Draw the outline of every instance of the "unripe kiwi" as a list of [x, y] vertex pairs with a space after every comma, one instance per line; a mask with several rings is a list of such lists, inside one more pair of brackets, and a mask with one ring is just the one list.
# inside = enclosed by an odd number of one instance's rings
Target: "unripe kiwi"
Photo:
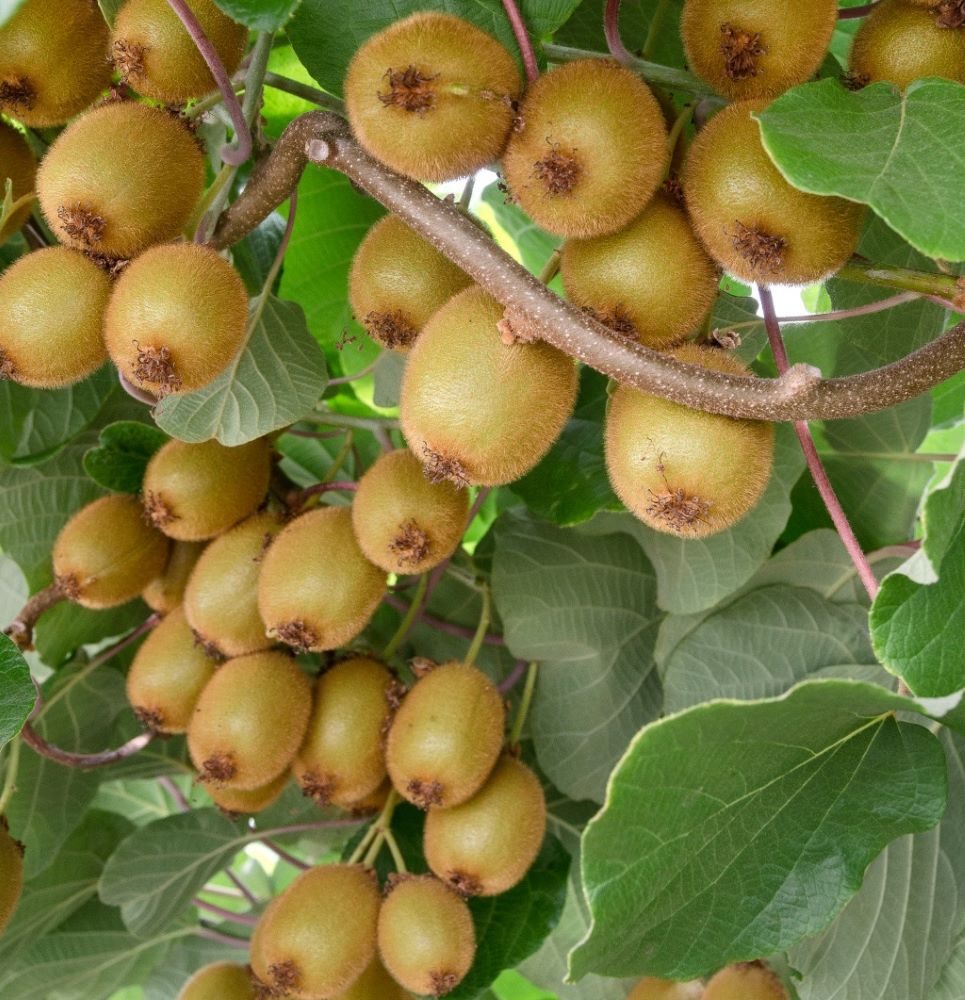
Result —
[[412, 994], [399, 985], [389, 974], [379, 958], [375, 958], [369, 966], [349, 989], [339, 995], [333, 1000], [415, 1000]]
[[788, 1000], [788, 995], [780, 981], [771, 971], [761, 964], [756, 962], [737, 964], [725, 967], [709, 980], [705, 988], [702, 1000]]
[[304, 1000], [338, 996], [354, 984], [372, 962], [376, 953], [376, 926], [380, 902], [378, 885], [373, 872], [358, 865], [323, 865], [304, 872], [279, 896], [270, 903], [256, 928], [252, 939], [251, 958], [253, 971], [273, 996], [292, 997]]
[[474, 924], [466, 901], [433, 876], [397, 876], [380, 910], [378, 920], [378, 947], [384, 965], [395, 980], [404, 987], [420, 995], [439, 997], [451, 992], [466, 976], [475, 958], [476, 944]]
[[240, 790], [254, 790], [267, 785], [289, 768], [304, 737], [311, 708], [311, 684], [292, 658], [280, 652], [263, 652], [230, 660], [219, 668], [200, 696], [188, 730], [188, 748], [202, 780]]
[[166, 615], [182, 603], [188, 580], [206, 544], [202, 542], [174, 542], [171, 547], [169, 558], [163, 573], [147, 586], [141, 596], [150, 608], [159, 614]]
[[[113, 102], [93, 109], [74, 122], [57, 138], [40, 165], [37, 182], [40, 205], [49, 224], [62, 243], [110, 258], [131, 258], [150, 246], [178, 237], [186, 224], [203, 188], [204, 172], [202, 152], [185, 125], [161, 109], [131, 102]], [[180, 289], [186, 299], [203, 291], [192, 286], [190, 296]]]
[[178, 995], [177, 1000], [256, 1000], [256, 991], [248, 968], [242, 965], [226, 962], [220, 962], [203, 967], [186, 983]]
[[546, 831], [546, 805], [542, 788], [535, 774], [525, 764], [505, 754], [480, 790], [467, 802], [451, 808], [430, 810], [426, 820], [424, 838], [425, 857], [434, 873], [462, 895], [494, 896], [508, 891], [524, 878], [540, 850]]
[[369, 560], [388, 572], [400, 574], [417, 574], [433, 568], [454, 553], [466, 528], [470, 495], [449, 482], [430, 482], [425, 476], [422, 464], [408, 449], [400, 449], [380, 456], [360, 479], [352, 506], [353, 526], [361, 549]]
[[698, 981], [678, 982], [647, 977], [639, 981], [629, 995], [628, 1000], [701, 1000], [704, 985]]
[[33, 128], [62, 124], [89, 105], [111, 83], [107, 58], [109, 31], [95, 0], [27, 0], [0, 30], [0, 110]]
[[265, 554], [259, 579], [258, 607], [269, 633], [295, 649], [319, 651], [334, 649], [347, 644], [365, 628], [385, 593], [386, 574], [366, 559], [355, 538], [350, 511], [345, 508], [326, 507], [303, 514], [285, 527]]
[[19, 901], [23, 886], [23, 846], [10, 835], [8, 825], [4, 817], [0, 816], [0, 935], [5, 930]]
[[345, 85], [346, 106], [351, 127], [362, 146], [373, 156], [405, 175], [427, 181], [445, 181], [470, 174], [497, 159], [504, 147], [513, 122], [515, 100], [521, 83], [516, 63], [505, 48], [488, 34], [460, 18], [437, 12], [420, 12], [398, 21], [368, 40], [356, 53], [348, 69]]
[[469, 276], [395, 216], [388, 215], [375, 224], [360, 245], [353, 261], [349, 282], [349, 300], [354, 314], [372, 338], [387, 348], [406, 352], [433, 313], [453, 295], [471, 283]]
[[[610, 481], [619, 497], [635, 516], [655, 530], [689, 539], [707, 536], [730, 528], [753, 508], [768, 484], [773, 462], [773, 426], [767, 422], [737, 419], [696, 410], [622, 385], [610, 399], [605, 428], [606, 460]], [[686, 344], [669, 353], [678, 360], [734, 375], [750, 375], [738, 360], [719, 349]]]
[[[170, 104], [181, 104], [217, 88], [206, 62], [177, 15], [166, 0], [126, 0], [115, 19], [111, 48], [112, 62], [124, 81], [144, 96]], [[246, 46], [248, 30], [225, 15], [212, 0], [186, 0], [188, 5], [230, 76], [238, 69]]]
[[[32, 151], [21, 134], [9, 124], [0, 120], [0, 202], [4, 198], [6, 179], [11, 180], [11, 197], [14, 202], [35, 190], [36, 161]], [[19, 230], [30, 216], [31, 207], [28, 202], [16, 210], [0, 227], [0, 244], [6, 242], [15, 232]]]
[[433, 316], [418, 339], [410, 355], [403, 378], [400, 415], [406, 440], [433, 480], [449, 479], [457, 485], [502, 485], [514, 481], [538, 463], [560, 433], [575, 405], [578, 377], [572, 358], [544, 342], [506, 344], [498, 327], [505, 308], [476, 285], [456, 295]]
[[174, 244], [152, 248], [132, 262], [122, 273], [107, 308], [105, 338], [110, 357], [130, 382], [158, 396], [197, 390], [212, 382], [238, 353], [244, 341], [248, 318], [247, 292], [237, 271], [211, 248], [194, 244]]
[[657, 196], [628, 227], [615, 234], [592, 238], [568, 240], [563, 246], [561, 266], [566, 295], [576, 305], [586, 309], [607, 326], [650, 347], [664, 347], [695, 329], [710, 309], [718, 291], [718, 271], [694, 233], [685, 212], [663, 196]]
[[278, 800], [288, 783], [291, 773], [286, 769], [282, 774], [267, 784], [258, 788], [249, 790], [242, 790], [210, 783], [207, 787], [208, 794], [219, 809], [230, 816], [245, 816], [259, 813]]
[[505, 723], [505, 709], [502, 698], [490, 679], [475, 667], [456, 662], [451, 662], [437, 667], [418, 681], [404, 699], [394, 718], [388, 733], [386, 752], [388, 773], [397, 791], [410, 801], [424, 809], [432, 807], [449, 808], [467, 801], [481, 788], [493, 770], [501, 749]]
[[212, 439], [196, 445], [171, 439], [157, 451], [148, 463], [142, 486], [144, 508], [151, 523], [170, 537], [183, 541], [196, 541], [214, 537], [254, 512], [265, 496], [270, 476], [270, 447], [265, 437], [234, 447], [227, 447]]
[[66, 598], [89, 608], [99, 609], [117, 606], [137, 597], [149, 582], [162, 572], [167, 559], [169, 543], [165, 537], [146, 522], [139, 502], [132, 495], [116, 494], [95, 500], [76, 513], [62, 529], [55, 542], [52, 555], [55, 578]]
[[840, 198], [813, 195], [794, 188], [782, 176], [762, 145], [758, 122], [750, 116], [765, 109], [764, 102], [744, 102], [726, 107], [702, 129], [691, 147], [685, 167], [684, 182], [687, 205], [698, 236], [721, 267], [742, 280], [767, 284], [804, 284], [823, 280], [846, 262], [857, 246], [864, 207]]
[[103, 339], [104, 316], [111, 290], [111, 283], [107, 273], [83, 255], [64, 247], [49, 247], [22, 256], [0, 276], [0, 379], [8, 378], [22, 385], [39, 388], [63, 387], [88, 376], [107, 360]]
[[535, 223], [550, 232], [564, 237], [590, 237], [618, 231], [636, 217], [660, 186], [668, 158], [667, 129], [657, 100], [637, 74], [610, 61], [591, 59], [570, 63], [541, 76], [529, 89], [520, 112], [521, 128], [512, 135], [503, 158], [504, 175], [514, 196]]

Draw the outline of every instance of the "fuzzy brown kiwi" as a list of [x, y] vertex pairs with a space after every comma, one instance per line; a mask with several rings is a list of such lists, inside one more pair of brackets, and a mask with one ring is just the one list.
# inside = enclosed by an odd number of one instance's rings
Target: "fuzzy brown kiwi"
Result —
[[428, 477], [439, 482], [446, 479], [458, 485], [501, 485], [514, 481], [538, 463], [561, 432], [575, 405], [578, 376], [572, 358], [544, 342], [506, 344], [498, 327], [504, 316], [503, 306], [476, 285], [456, 295], [432, 317], [411, 352], [403, 378], [401, 400], [402, 429], [411, 450], [426, 467]]
[[153, 611], [163, 615], [167, 614], [182, 603], [188, 580], [205, 546], [205, 542], [174, 542], [171, 547], [169, 559], [163, 573], [149, 584], [142, 594], [142, 598]]
[[396, 22], [364, 43], [349, 65], [344, 88], [349, 121], [358, 140], [369, 153], [399, 172], [424, 181], [445, 181], [470, 174], [496, 160], [504, 148], [513, 122], [514, 104], [520, 89], [519, 71], [510, 53], [488, 34], [460, 18], [437, 12], [421, 12]]
[[207, 791], [216, 806], [224, 813], [230, 816], [246, 816], [256, 814], [266, 809], [278, 800], [286, 787], [291, 776], [287, 770], [264, 786], [250, 790], [240, 790], [226, 786], [219, 786], [215, 784], [207, 784]]
[[366, 815], [380, 812], [384, 806], [392, 789], [391, 782], [387, 777], [374, 792], [364, 798], [347, 804], [344, 808], [356, 815]]
[[[11, 197], [14, 203], [34, 191], [37, 165], [33, 152], [20, 132], [4, 121], [0, 120], [0, 202], [4, 198], [6, 180], [11, 181]], [[16, 209], [0, 227], [0, 245], [5, 242], [20, 229], [30, 216], [31, 206], [29, 202]]]
[[415, 1000], [414, 996], [397, 983], [386, 970], [380, 959], [376, 957], [355, 983], [344, 992], [339, 994], [334, 1000]]
[[4, 932], [19, 902], [23, 886], [23, 846], [11, 836], [6, 819], [0, 815], [0, 936]]
[[[638, 519], [658, 531], [684, 538], [704, 537], [730, 528], [755, 506], [768, 483], [773, 465], [773, 425], [762, 421], [744, 420], [699, 411], [626, 387], [619, 387], [610, 400], [605, 429], [606, 460], [610, 481], [620, 499]], [[742, 363], [719, 349], [687, 344], [669, 352], [676, 360], [735, 375], [750, 375]]]
[[788, 1000], [788, 995], [777, 976], [761, 963], [753, 962], [727, 966], [712, 977], [705, 987], [702, 1000]]
[[646, 977], [638, 982], [630, 994], [627, 1000], [701, 1000], [704, 985], [699, 981], [679, 982]]
[[257, 995], [248, 966], [226, 962], [220, 962], [205, 966], [194, 974], [182, 988], [176, 1000], [257, 1000]]

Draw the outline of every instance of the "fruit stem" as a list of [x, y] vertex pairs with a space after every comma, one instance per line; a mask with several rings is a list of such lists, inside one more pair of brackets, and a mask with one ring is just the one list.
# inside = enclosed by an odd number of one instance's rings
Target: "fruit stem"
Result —
[[534, 50], [524, 20], [515, 0], [502, 0], [505, 12], [513, 29], [523, 61], [528, 82], [531, 84], [539, 78], [539, 70]]
[[514, 687], [527, 671], [527, 663], [523, 660], [517, 660], [510, 674], [498, 685], [498, 689], [502, 694], [506, 694]]
[[384, 833], [385, 842], [389, 848], [397, 872], [401, 874], [406, 874], [408, 870], [403, 856], [396, 839], [391, 829], [386, 829]]
[[561, 248], [557, 247], [552, 253], [546, 262], [539, 274], [538, 279], [542, 284], [547, 285], [556, 277], [560, 270], [561, 264]]
[[520, 703], [509, 738], [509, 746], [513, 748], [518, 746], [527, 717], [530, 710], [536, 687], [539, 664], [535, 660], [528, 665], [525, 685]]
[[191, 805], [180, 789], [169, 776], [160, 776], [157, 781], [160, 786], [174, 802], [178, 809], [182, 812], [190, 811]]
[[324, 109], [339, 112], [344, 111], [344, 102], [337, 98], [318, 89], [270, 71], [265, 73], [264, 84], [269, 87], [285, 92], [314, 104]]
[[952, 275], [947, 275], [897, 267], [883, 266], [868, 262], [852, 260], [835, 275], [840, 279], [915, 292], [925, 295], [937, 296], [945, 301], [947, 307], [960, 312], [965, 311], [965, 280]]
[[657, 6], [651, 19], [647, 36], [642, 51], [642, 55], [643, 59], [649, 59], [663, 23], [669, 5], [667, 0], [658, 0]]
[[418, 618], [423, 606], [428, 584], [428, 574], [424, 573], [420, 575], [416, 591], [406, 613], [396, 631], [382, 651], [381, 658], [387, 662], [395, 654], [407, 636], [412, 627]]
[[335, 475], [339, 472], [351, 452], [354, 440], [354, 430], [348, 429], [345, 435], [341, 448], [324, 474], [321, 481], [322, 484], [327, 484], [334, 480]]
[[351, 481], [336, 481], [334, 482], [322, 482], [303, 489], [290, 492], [285, 499], [286, 506], [293, 510], [299, 509], [311, 497], [333, 491], [346, 491], [353, 492], [357, 490], [358, 484]]
[[219, 171], [211, 185], [206, 191], [198, 203], [186, 228], [190, 232], [193, 228], [194, 232], [193, 241], [198, 244], [206, 243], [209, 234], [210, 227], [216, 213], [211, 210], [214, 203], [224, 195], [226, 197], [232, 181], [236, 173], [236, 168], [225, 163]]
[[[433, 629], [455, 637], [470, 639], [475, 635], [475, 630], [471, 628], [446, 621], [424, 611], [419, 617], [420, 620]], [[385, 597], [385, 603], [397, 610], [404, 611], [408, 607], [404, 601], [391, 594]], [[494, 646], [506, 646], [505, 641], [499, 634], [489, 633], [484, 638], [484, 644]]]
[[458, 202], [458, 206], [465, 212], [469, 212], [470, 205], [475, 187], [476, 175], [474, 174], [469, 176], [464, 187]]
[[328, 387], [346, 384], [359, 380], [372, 373], [378, 364], [382, 356], [380, 352], [371, 363], [358, 371], [350, 374], [339, 376], [328, 381]]
[[[253, 907], [258, 904], [258, 899], [243, 880], [234, 872], [229, 867], [224, 873], [228, 878], [233, 883], [248, 902]], [[273, 845], [272, 850], [278, 851]], [[267, 839], [264, 843], [268, 844]]]
[[617, 61], [628, 66], [633, 63], [634, 57], [624, 45], [619, 27], [619, 14], [622, 0], [607, 0], [604, 15], [604, 30], [607, 46], [610, 53]]
[[[223, 102], [223, 96], [219, 88], [205, 96], [189, 107], [184, 110], [183, 115], [188, 120], [194, 120]], [[245, 88], [244, 79], [232, 81], [233, 88], [236, 94], [244, 93]]]
[[33, 728], [31, 724], [27, 722], [21, 732], [24, 742], [39, 755], [67, 767], [89, 770], [109, 765], [132, 756], [144, 749], [154, 738], [155, 734], [151, 732], [144, 732], [133, 738], [118, 748], [93, 754], [84, 754], [67, 751], [48, 743]]
[[692, 103], [685, 106], [677, 116], [669, 133], [667, 142], [668, 154], [667, 164], [664, 174], [664, 182], [670, 177], [678, 160], [677, 152], [686, 128], [692, 119], [694, 114], [695, 105]]
[[465, 662], [468, 666], [474, 664], [483, 645], [491, 620], [492, 603], [491, 598], [491, 590], [488, 583], [482, 583], [480, 590], [482, 603], [479, 621], [472, 641], [465, 658]]
[[838, 10], [838, 18], [842, 20], [849, 19], [853, 19], [863, 17], [870, 13], [878, 4], [873, 2], [850, 8], [843, 8]]
[[2, 817], [16, 789], [16, 785], [20, 759], [21, 740], [16, 735], [10, 742], [6, 765], [6, 770], [3, 788], [0, 794], [0, 817]]
[[[401, 799], [394, 787], [390, 791], [385, 803], [380, 813], [370, 826], [346, 863], [350, 865], [362, 862], [367, 865], [371, 864], [367, 858], [366, 852], [378, 842], [378, 847], [381, 847], [380, 835], [389, 828], [396, 807]], [[374, 852], [377, 857], [378, 848]], [[364, 856], [366, 860], [362, 861]]]
[[308, 870], [311, 866], [296, 857], [279, 846], [272, 840], [265, 838], [261, 842], [266, 846], [282, 860], [299, 870]]
[[23, 651], [32, 649], [33, 635], [33, 629], [42, 614], [65, 599], [59, 585], [55, 582], [42, 589], [28, 599], [14, 620], [3, 632]]

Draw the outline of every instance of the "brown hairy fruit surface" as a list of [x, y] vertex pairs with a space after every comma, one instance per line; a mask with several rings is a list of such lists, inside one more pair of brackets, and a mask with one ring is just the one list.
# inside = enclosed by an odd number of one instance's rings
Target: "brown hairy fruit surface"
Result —
[[223, 812], [232, 816], [246, 816], [259, 813], [276, 802], [288, 784], [290, 772], [286, 769], [282, 774], [267, 784], [256, 789], [244, 790], [213, 784], [206, 785], [206, 790], [216, 806]]
[[141, 596], [151, 609], [160, 614], [167, 614], [182, 603], [188, 580], [206, 544], [202, 542], [173, 542], [164, 572], [147, 586]]
[[728, 272], [745, 281], [764, 284], [805, 284], [822, 280], [840, 268], [856, 249], [865, 207], [840, 198], [812, 195], [794, 188], [783, 178], [762, 145], [758, 122], [751, 116], [765, 108], [764, 102], [744, 102], [726, 107], [701, 130], [691, 147], [684, 171], [684, 186], [688, 210], [695, 229], [711, 256]]
[[23, 385], [36, 388], [57, 388], [69, 385], [90, 375], [108, 359], [103, 342], [103, 322], [111, 290], [109, 275], [83, 255], [64, 247], [48, 247], [22, 256], [0, 276], [0, 375]]
[[701, 1000], [703, 989], [703, 985], [700, 981], [678, 982], [647, 977], [638, 982], [630, 994], [627, 1000]]
[[[37, 165], [33, 153], [21, 133], [0, 119], [0, 201], [4, 198], [6, 180], [11, 180], [11, 197], [14, 202], [34, 191]], [[32, 205], [28, 202], [11, 214], [0, 228], [0, 244], [4, 243], [16, 232], [20, 229], [30, 216]]]
[[352, 986], [347, 989], [344, 993], [340, 993], [334, 1000], [415, 1000], [414, 996], [397, 983], [386, 970], [380, 959], [377, 956]]
[[593, 59], [570, 63], [544, 74], [529, 89], [520, 112], [521, 127], [512, 135], [502, 161], [507, 183], [523, 210], [542, 228], [563, 237], [590, 237], [618, 231], [638, 215], [660, 186], [668, 158], [667, 131], [662, 112], [650, 89], [637, 75], [613, 62]]
[[396, 881], [383, 903], [378, 917], [378, 949], [385, 967], [399, 984], [417, 994], [435, 997], [447, 995], [465, 978], [475, 958], [476, 942], [472, 917], [465, 901], [432, 875], [403, 876]]
[[319, 651], [335, 649], [352, 641], [367, 625], [386, 591], [386, 574], [365, 558], [354, 536], [350, 509], [327, 507], [311, 511], [290, 522], [277, 537], [264, 556], [258, 587], [258, 607], [269, 633], [296, 649]]
[[[633, 514], [653, 529], [687, 539], [707, 536], [730, 528], [755, 506], [769, 481], [773, 463], [773, 426], [767, 422], [739, 419], [702, 412], [622, 386], [611, 397], [605, 425], [606, 462], [610, 480], [617, 495]], [[735, 375], [750, 375], [743, 364], [722, 350], [687, 344], [669, 352], [674, 359]]]
[[177, 1000], [258, 1000], [248, 967], [243, 965], [226, 962], [220, 962], [203, 967], [191, 977], [178, 995]]
[[188, 729], [188, 745], [191, 757], [203, 781], [248, 791], [263, 787], [288, 770], [304, 737], [311, 708], [311, 683], [290, 656], [277, 652], [262, 652], [229, 660], [219, 668], [200, 696]]
[[725, 967], [712, 977], [706, 986], [702, 1000], [788, 1000], [788, 995], [777, 976], [760, 963], [742, 963]]
[[[117, 15], [111, 41], [112, 60], [122, 79], [134, 89], [149, 98], [171, 104], [181, 104], [218, 88], [197, 47], [167, 0], [126, 0]], [[227, 17], [212, 0], [188, 0], [188, 5], [230, 75], [238, 69], [247, 43], [248, 29]]]
[[377, 813], [383, 808], [392, 789], [391, 782], [387, 777], [373, 793], [359, 800], [347, 804], [344, 808], [353, 813], [359, 815]]
[[544, 342], [505, 344], [497, 325], [505, 314], [502, 306], [476, 285], [456, 295], [432, 317], [411, 352], [403, 377], [400, 411], [403, 432], [411, 450], [425, 466], [431, 479], [448, 479], [457, 485], [502, 485], [516, 480], [539, 462], [561, 432], [575, 405], [578, 378], [572, 358]]
[[58, 535], [52, 553], [54, 576], [67, 597], [85, 607], [99, 609], [117, 606], [137, 597], [148, 583], [162, 571], [167, 560], [169, 543], [163, 535], [145, 522], [140, 505], [135, 497], [125, 494], [114, 494], [94, 501], [73, 515]]
[[0, 936], [9, 922], [20, 899], [23, 885], [23, 847], [10, 835], [6, 820], [0, 815]]
[[520, 90], [519, 71], [510, 53], [488, 34], [460, 18], [437, 12], [421, 12], [399, 21], [369, 39], [356, 53], [348, 69], [345, 85], [346, 108], [351, 127], [362, 146], [373, 156], [402, 174], [424, 181], [445, 181], [470, 174], [499, 158], [513, 124], [514, 104]]
[[493, 770], [501, 749], [505, 724], [505, 709], [502, 698], [492, 681], [477, 668], [456, 662], [450, 662], [434, 669], [419, 680], [405, 697], [394, 718], [387, 737], [386, 754], [388, 773], [397, 791], [408, 800], [422, 808], [449, 808], [467, 801], [481, 788]]
[[268, 905], [252, 937], [251, 960], [254, 973], [273, 995], [300, 998], [337, 997], [352, 986], [366, 970], [376, 956], [376, 925], [380, 902], [378, 883], [372, 871], [359, 865], [330, 864], [308, 869]]
[[[203, 189], [204, 169], [202, 152], [185, 125], [162, 109], [131, 102], [113, 102], [94, 108], [72, 123], [55, 141], [41, 163], [37, 180], [39, 201], [47, 222], [62, 243], [109, 258], [132, 259], [150, 246], [179, 237]], [[192, 286], [192, 299], [201, 290]]]
[[563, 246], [561, 266], [567, 297], [578, 306], [591, 310], [595, 318], [651, 347], [662, 348], [697, 328], [711, 307], [718, 292], [718, 271], [693, 231], [686, 213], [664, 196], [657, 196], [628, 227], [610, 236], [568, 240]]
[[424, 845], [425, 856], [433, 872], [461, 894], [491, 896], [508, 891], [524, 878], [540, 850], [546, 831], [546, 805], [542, 787], [533, 771], [512, 756], [504, 755], [480, 790], [467, 802], [451, 808], [430, 810], [425, 822]]

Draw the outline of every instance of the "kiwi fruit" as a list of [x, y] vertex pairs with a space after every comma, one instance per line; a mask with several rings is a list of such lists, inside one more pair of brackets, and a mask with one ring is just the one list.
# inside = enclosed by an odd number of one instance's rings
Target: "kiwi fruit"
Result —
[[12, 917], [21, 896], [23, 885], [23, 846], [10, 835], [6, 819], [0, 815], [0, 936], [4, 932]]
[[701, 130], [690, 149], [683, 178], [687, 207], [697, 233], [712, 257], [727, 271], [743, 281], [764, 284], [806, 284], [821, 281], [839, 269], [855, 251], [865, 210], [862, 205], [834, 197], [824, 197], [800, 191], [788, 183], [771, 160], [762, 143], [758, 123], [752, 116], [765, 108], [766, 103], [750, 101], [731, 105], [719, 113]]
[[[773, 464], [773, 425], [767, 422], [739, 419], [703, 412], [621, 385], [611, 397], [605, 424], [605, 454], [610, 481], [620, 499], [633, 514], [654, 530], [684, 538], [705, 537], [730, 528], [753, 508], [768, 484]], [[721, 349], [685, 344], [669, 353], [675, 360], [734, 375], [751, 375], [742, 363]]]
[[273, 997], [297, 997], [301, 1000], [339, 996], [352, 986], [371, 964], [376, 954], [376, 927], [380, 903], [378, 883], [373, 872], [358, 865], [331, 864], [315, 867], [303, 873], [280, 895], [269, 904], [257, 926], [252, 939], [251, 958], [253, 971]]
[[142, 593], [141, 597], [154, 612], [165, 615], [182, 603], [188, 580], [205, 546], [205, 542], [174, 542], [171, 547], [168, 561], [163, 573], [149, 584]]
[[614, 234], [587, 239], [570, 239], [563, 246], [560, 266], [568, 299], [614, 330], [653, 348], [663, 348], [697, 328], [711, 307], [718, 292], [719, 271], [695, 235], [685, 212], [666, 197], [658, 195], [628, 227]]
[[248, 318], [247, 292], [238, 272], [210, 247], [184, 243], [154, 247], [132, 262], [121, 274], [108, 306], [105, 323], [106, 348], [117, 367], [133, 384], [159, 397], [198, 390], [211, 383], [237, 355], [245, 340]]
[[777, 976], [759, 962], [730, 965], [721, 970], [710, 979], [705, 988], [702, 1000], [788, 1000], [788, 995]]
[[344, 808], [357, 815], [365, 815], [380, 812], [384, 806], [392, 789], [391, 781], [387, 777], [375, 791], [359, 800], [347, 804]]
[[475, 928], [466, 901], [433, 876], [396, 875], [378, 915], [378, 949], [385, 967], [399, 984], [416, 994], [437, 997], [448, 995], [464, 978], [474, 962], [476, 949]]
[[387, 572], [399, 574], [417, 574], [433, 568], [452, 555], [458, 546], [465, 531], [469, 508], [469, 494], [448, 481], [430, 482], [425, 476], [422, 464], [408, 449], [400, 449], [380, 456], [360, 479], [352, 506], [353, 527], [361, 549], [369, 560]]
[[258, 578], [264, 553], [282, 526], [273, 513], [265, 512], [253, 515], [211, 542], [197, 563], [185, 591], [184, 606], [188, 621], [197, 639], [211, 651], [227, 657], [234, 657], [266, 649], [272, 644], [258, 610], [257, 599]]
[[[145, 97], [170, 104], [179, 105], [218, 88], [207, 64], [177, 15], [166, 0], [126, 0], [116, 16], [111, 42], [112, 61], [122, 80]], [[238, 69], [247, 43], [248, 29], [225, 15], [212, 0], [187, 0], [187, 4], [230, 76]]]
[[111, 291], [110, 278], [100, 267], [82, 254], [64, 247], [49, 247], [21, 256], [0, 277], [0, 376], [32, 388], [57, 388], [67, 386], [90, 375], [108, 359], [103, 340], [104, 317]]
[[0, 111], [32, 127], [44, 127], [62, 124], [88, 106], [110, 85], [111, 77], [107, 60], [109, 31], [96, 0], [26, 0], [0, 30]]
[[387, 582], [386, 574], [365, 558], [354, 535], [350, 510], [343, 507], [324, 507], [301, 515], [283, 529], [263, 558], [258, 588], [258, 607], [269, 634], [297, 650], [325, 651], [345, 645], [358, 636], [368, 623], [384, 595]]
[[502, 163], [508, 186], [521, 207], [538, 226], [558, 236], [588, 238], [618, 231], [637, 216], [661, 185], [669, 156], [667, 129], [659, 103], [638, 75], [610, 60], [587, 59], [569, 63], [541, 76], [529, 89], [520, 112], [520, 126], [510, 139]]
[[197, 541], [211, 538], [223, 532], [254, 512], [266, 495], [270, 474], [270, 447], [266, 438], [259, 438], [239, 446], [227, 447], [212, 439], [196, 445], [170, 439], [153, 455], [147, 466], [142, 486], [144, 510], [149, 521], [168, 536], [181, 541]]
[[686, 0], [683, 8], [681, 29], [687, 60], [694, 73], [730, 100], [743, 100], [776, 95], [809, 79], [818, 69], [828, 48], [837, 20], [837, 0]]
[[214, 674], [216, 664], [195, 641], [183, 610], [178, 608], [168, 614], [153, 630], [138, 650], [128, 674], [126, 683], [128, 700], [141, 723], [156, 733], [173, 734], [186, 732], [202, 691]]
[[220, 962], [205, 966], [193, 975], [178, 995], [177, 1000], [257, 1000], [257, 995], [247, 966], [226, 962]]
[[360, 245], [353, 261], [349, 279], [349, 300], [355, 316], [372, 338], [385, 347], [402, 352], [407, 351], [433, 313], [453, 295], [471, 283], [469, 276], [395, 216], [388, 215], [375, 224]]
[[576, 366], [569, 356], [542, 341], [505, 343], [499, 327], [505, 308], [476, 285], [457, 294], [431, 318], [410, 353], [402, 383], [400, 411], [403, 432], [411, 450], [426, 467], [426, 473], [433, 481], [449, 480], [457, 485], [501, 485], [514, 481], [537, 464], [561, 432], [574, 407], [578, 381]]
[[188, 745], [191, 757], [203, 781], [244, 791], [262, 788], [289, 768], [304, 737], [311, 709], [311, 683], [292, 658], [280, 652], [262, 652], [230, 660], [220, 667], [202, 692], [188, 729]]
[[[21, 133], [4, 121], [0, 120], [0, 203], [5, 195], [5, 184], [8, 179], [11, 183], [11, 197], [14, 203], [35, 190], [36, 162], [33, 153]], [[27, 203], [15, 210], [0, 227], [0, 245], [5, 242], [20, 229], [30, 216], [31, 206]]]
[[338, 995], [334, 1000], [415, 1000], [414, 996], [399, 985], [388, 973], [379, 958], [376, 958], [348, 990]]
[[[151, 246], [179, 236], [203, 190], [204, 166], [201, 150], [186, 125], [160, 108], [118, 100], [95, 108], [73, 122], [55, 141], [41, 163], [37, 178], [38, 197], [43, 213], [58, 239], [64, 244], [109, 258], [129, 259]], [[184, 299], [205, 298], [204, 289], [193, 284]], [[163, 272], [154, 279], [160, 283]]]
[[487, 33], [460, 18], [437, 12], [420, 12], [394, 23], [362, 44], [349, 65], [344, 88], [347, 113], [352, 130], [366, 151], [398, 172], [423, 181], [444, 181], [471, 174], [497, 159], [504, 148], [514, 121], [515, 101], [521, 88], [518, 67], [509, 52]]
[[533, 771], [512, 756], [504, 755], [480, 790], [467, 802], [450, 808], [430, 810], [426, 818], [424, 838], [425, 855], [432, 871], [462, 895], [494, 896], [508, 891], [523, 879], [535, 860], [543, 842], [546, 830], [546, 806], [542, 786]]
[[501, 750], [505, 724], [505, 709], [502, 697], [490, 679], [477, 668], [456, 661], [435, 667], [418, 681], [402, 702], [388, 731], [386, 755], [388, 773], [397, 791], [420, 808], [438, 807], [447, 809], [467, 801], [482, 787], [493, 770]]
[[628, 1000], [701, 1000], [704, 985], [699, 981], [679, 982], [646, 977], [638, 982], [629, 995]]
[[100, 609], [118, 606], [138, 596], [149, 582], [162, 572], [168, 557], [169, 541], [145, 521], [141, 506], [135, 497], [127, 494], [116, 494], [103, 497], [83, 507], [65, 525], [55, 541], [52, 556], [55, 579], [65, 597], [87, 608]]
[[266, 809], [278, 800], [288, 783], [291, 773], [287, 770], [264, 786], [249, 790], [242, 790], [210, 783], [206, 790], [217, 807], [224, 813], [232, 817], [254, 815]]

